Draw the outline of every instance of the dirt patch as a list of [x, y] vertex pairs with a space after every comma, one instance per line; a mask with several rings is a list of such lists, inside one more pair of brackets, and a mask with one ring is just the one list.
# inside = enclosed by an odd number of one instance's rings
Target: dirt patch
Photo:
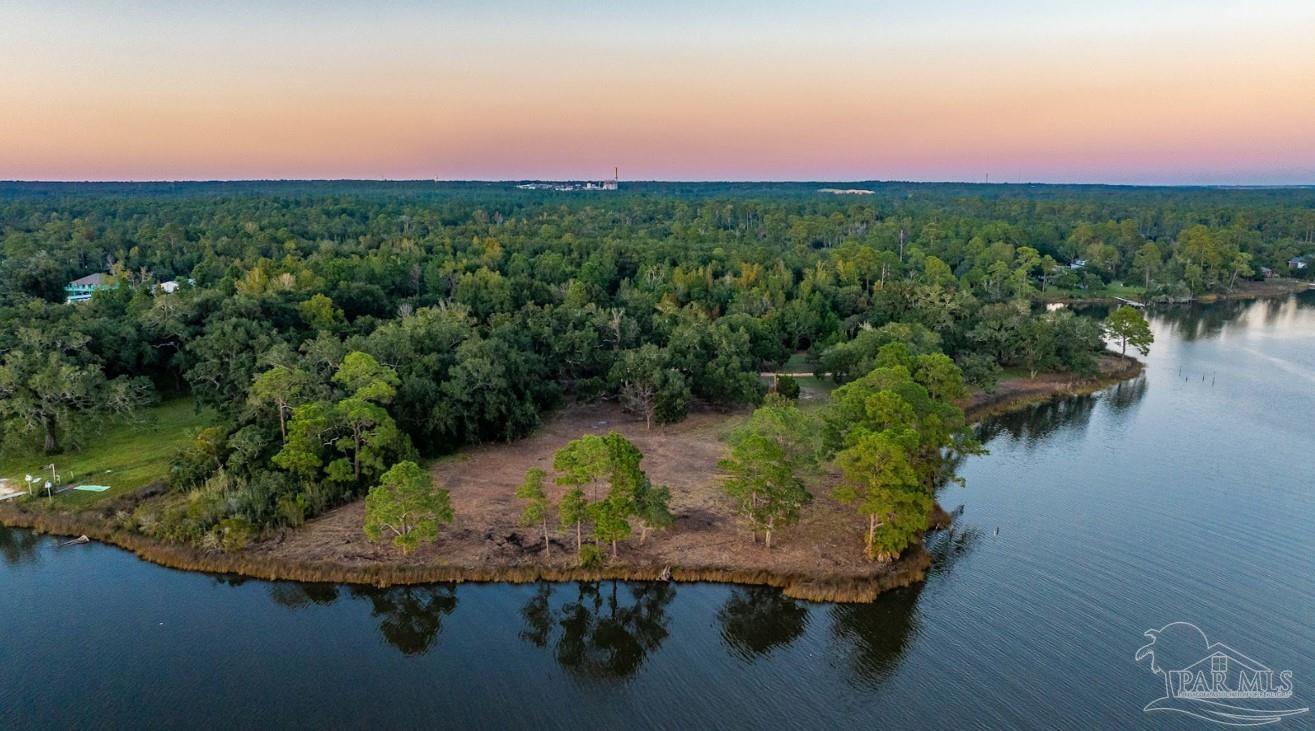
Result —
[[[478, 446], [432, 464], [431, 470], [437, 482], [450, 490], [456, 519], [435, 544], [426, 545], [404, 559], [391, 546], [370, 544], [362, 534], [363, 506], [359, 501], [331, 512], [286, 536], [285, 540], [252, 548], [273, 558], [351, 565], [384, 562], [405, 565], [441, 564], [455, 567], [573, 569], [575, 533], [552, 526], [551, 556], [544, 558], [542, 532], [518, 522], [522, 504], [513, 494], [529, 468], [538, 467], [551, 471], [552, 453], [584, 433], [604, 434], [613, 429], [630, 439], [644, 454], [642, 466], [655, 483], [670, 486], [675, 525], [640, 542], [638, 532], [620, 546], [619, 558], [609, 564], [611, 570], [661, 570], [757, 572], [839, 579], [870, 578], [882, 570], [862, 557], [862, 519], [830, 497], [833, 475], [818, 475], [810, 486], [814, 499], [805, 507], [799, 524], [776, 533], [772, 550], [752, 541], [750, 532], [735, 516], [721, 488], [717, 462], [727, 454], [723, 436], [748, 413], [696, 412], [681, 423], [645, 429], [643, 423], [624, 414], [613, 404], [603, 403], [571, 407], [554, 415], [530, 437], [516, 443]], [[563, 489], [550, 485], [551, 498], [558, 499]]]

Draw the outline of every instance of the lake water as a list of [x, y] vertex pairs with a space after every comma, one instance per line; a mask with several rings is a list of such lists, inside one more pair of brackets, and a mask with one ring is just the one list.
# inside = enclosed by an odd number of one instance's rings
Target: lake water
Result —
[[[879, 727], [1202, 727], [1202, 722], [1172, 713], [1144, 714], [1143, 706], [1163, 693], [1162, 679], [1133, 659], [1146, 631], [1176, 621], [1192, 621], [1210, 637], [1276, 669], [1293, 670], [1296, 706], [1315, 703], [1315, 292], [1284, 300], [1218, 304], [1155, 314], [1155, 342], [1145, 376], [1092, 397], [1063, 401], [982, 425], [991, 454], [965, 463], [966, 488], [948, 488], [940, 502], [958, 515], [954, 530], [932, 537], [936, 568], [926, 584], [855, 606], [797, 603], [772, 590], [710, 585], [627, 584], [469, 585], [377, 590], [239, 580], [165, 570], [101, 544], [56, 548], [56, 540], [0, 529], [0, 727], [258, 726], [663, 727], [832, 726], [856, 722]], [[1310, 714], [1285, 720], [1279, 728], [1310, 728]]]

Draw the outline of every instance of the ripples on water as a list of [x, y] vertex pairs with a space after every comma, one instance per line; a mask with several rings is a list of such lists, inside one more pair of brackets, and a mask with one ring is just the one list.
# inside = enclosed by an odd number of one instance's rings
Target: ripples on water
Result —
[[[1163, 687], [1158, 677], [1132, 660], [1145, 631], [1181, 619], [1274, 668], [1294, 670], [1297, 700], [1315, 704], [1315, 435], [1315, 298], [1189, 307], [1156, 314], [1156, 340], [1145, 376], [1090, 397], [1062, 400], [980, 425], [991, 454], [962, 464], [968, 487], [945, 489], [940, 502], [956, 515], [955, 527], [929, 538], [936, 564], [926, 584], [888, 594], [869, 606], [797, 602], [766, 588], [609, 582], [572, 584], [427, 586], [384, 589], [249, 581], [166, 571], [101, 545], [56, 548], [54, 540], [0, 529], [0, 726], [266, 725], [657, 726], [677, 727], [826, 726], [856, 721], [888, 727], [1108, 727], [1192, 725], [1187, 719], [1142, 714]], [[1306, 718], [1285, 720], [1283, 727], [1311, 726]]]

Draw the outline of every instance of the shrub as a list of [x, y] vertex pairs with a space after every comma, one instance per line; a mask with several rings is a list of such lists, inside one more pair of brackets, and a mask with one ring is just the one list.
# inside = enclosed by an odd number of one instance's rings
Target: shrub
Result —
[[776, 393], [785, 399], [793, 401], [798, 400], [801, 390], [799, 383], [794, 377], [787, 375], [783, 375], [778, 377], [776, 385]]
[[963, 353], [956, 358], [956, 362], [963, 374], [964, 381], [977, 386], [987, 393], [994, 393], [1001, 373], [1001, 369], [994, 359], [988, 355], [980, 353]]
[[250, 522], [241, 517], [235, 517], [224, 520], [219, 524], [220, 540], [220, 548], [226, 552], [232, 552], [240, 550], [246, 547], [254, 535], [254, 531]]
[[593, 544], [586, 544], [581, 547], [579, 555], [580, 566], [585, 567], [593, 567], [602, 565], [606, 558], [606, 553], [600, 546]]

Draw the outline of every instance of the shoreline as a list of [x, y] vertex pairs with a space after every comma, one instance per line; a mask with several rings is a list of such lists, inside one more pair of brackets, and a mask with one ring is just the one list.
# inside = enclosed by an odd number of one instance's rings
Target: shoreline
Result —
[[1087, 378], [1077, 377], [1070, 374], [1040, 374], [1034, 379], [1019, 378], [1002, 381], [994, 393], [977, 392], [959, 404], [971, 424], [991, 417], [1022, 410], [1033, 405], [1068, 397], [1089, 395], [1121, 382], [1134, 379], [1144, 371], [1144, 363], [1130, 356], [1121, 356], [1112, 352], [1103, 355], [1100, 374]]
[[[1176, 301], [1148, 301], [1144, 305], [1155, 306], [1193, 304], [1207, 304], [1215, 302], [1231, 300], [1250, 300], [1282, 297], [1310, 290], [1315, 288], [1315, 282], [1282, 277], [1276, 277], [1268, 280], [1260, 281], [1246, 280], [1229, 292], [1207, 293]], [[1104, 296], [1040, 298], [1041, 304], [1062, 304], [1067, 306], [1096, 305], [1115, 305], [1120, 303], [1119, 299], [1113, 296]]]
[[619, 565], [595, 567], [509, 566], [472, 567], [441, 564], [351, 566], [313, 561], [271, 560], [238, 553], [207, 552], [182, 544], [167, 544], [134, 532], [114, 528], [102, 520], [83, 515], [26, 511], [0, 507], [0, 525], [53, 536], [82, 536], [130, 552], [140, 559], [173, 570], [240, 576], [257, 580], [358, 585], [381, 587], [441, 583], [517, 583], [593, 581], [663, 581], [720, 583], [778, 588], [789, 598], [820, 602], [868, 603], [884, 591], [905, 587], [924, 580], [931, 565], [930, 556], [922, 546], [913, 547], [893, 563], [864, 576], [812, 575], [776, 572], [768, 569], [698, 566]]
[[[531, 583], [541, 581], [599, 581], [603, 580], [708, 582], [777, 587], [788, 597], [810, 601], [871, 602], [882, 592], [924, 581], [931, 564], [930, 556], [920, 544], [891, 564], [840, 571], [806, 571], [726, 565], [679, 565], [641, 560], [589, 568], [536, 563], [461, 565], [440, 560], [417, 563], [418, 556], [398, 561], [369, 560], [353, 564], [322, 560], [305, 560], [269, 555], [270, 546], [278, 547], [284, 539], [263, 541], [236, 553], [207, 552], [187, 545], [167, 543], [114, 526], [112, 510], [123, 505], [118, 503], [77, 514], [23, 509], [12, 503], [0, 504], [0, 526], [30, 529], [42, 534], [87, 537], [128, 551], [143, 560], [171, 569], [235, 575], [270, 581], [293, 581], [369, 585], [378, 587], [434, 583]], [[1108, 354], [1102, 359], [1100, 376], [1082, 379], [1068, 374], [1040, 374], [1034, 379], [1021, 378], [1002, 381], [993, 394], [975, 393], [960, 404], [971, 423], [1052, 400], [1093, 393], [1114, 384], [1140, 376], [1143, 366], [1137, 359]], [[932, 518], [932, 531], [946, 528], [950, 518], [936, 505]]]

